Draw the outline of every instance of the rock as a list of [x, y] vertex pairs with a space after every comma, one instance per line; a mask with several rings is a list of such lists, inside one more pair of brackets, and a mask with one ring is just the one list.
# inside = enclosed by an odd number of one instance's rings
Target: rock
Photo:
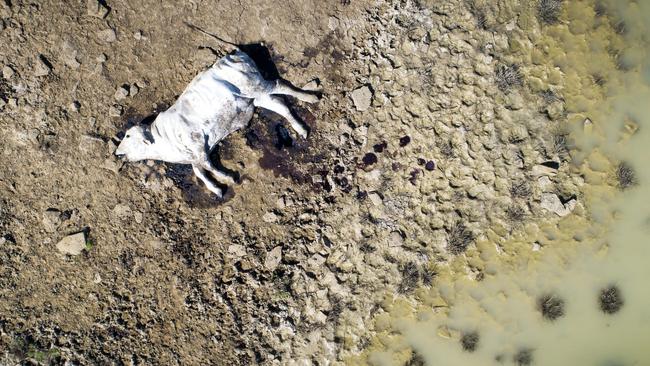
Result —
[[60, 56], [63, 63], [73, 69], [77, 69], [81, 65], [77, 58], [78, 51], [76, 49], [70, 42], [64, 41], [61, 48]]
[[81, 106], [80, 102], [76, 101], [73, 101], [73, 102], [69, 104], [68, 109], [73, 112], [78, 112]]
[[138, 94], [140, 89], [139, 88], [135, 83], [131, 85], [129, 89], [129, 95], [133, 97], [134, 96]]
[[118, 204], [113, 208], [112, 212], [114, 217], [121, 220], [125, 220], [131, 217], [132, 212], [131, 208], [127, 205], [122, 204]]
[[280, 263], [282, 258], [282, 248], [281, 246], [277, 246], [267, 253], [266, 258], [264, 264], [265, 268], [271, 271], [275, 270]]
[[278, 218], [277, 215], [272, 212], [266, 212], [263, 216], [262, 218], [264, 222], [268, 223], [272, 223], [277, 222]]
[[355, 106], [358, 111], [363, 111], [367, 110], [370, 106], [372, 97], [372, 92], [368, 86], [364, 86], [355, 90], [351, 93], [351, 97]]
[[125, 99], [128, 95], [129, 97], [129, 89], [126, 88], [128, 87], [122, 86], [115, 91], [114, 98], [119, 101]]
[[90, 16], [102, 19], [106, 17], [110, 11], [110, 8], [109, 8], [101, 3], [100, 1], [96, 0], [87, 0], [87, 14]]
[[109, 108], [109, 116], [112, 117], [120, 117], [123, 113], [123, 107], [119, 105], [114, 105]]
[[61, 223], [60, 211], [53, 209], [49, 209], [44, 212], [42, 222], [44, 228], [46, 232], [51, 233], [55, 232]]
[[246, 249], [243, 245], [233, 244], [228, 247], [228, 253], [234, 257], [236, 258], [240, 258], [246, 255]]
[[102, 41], [109, 43], [116, 41], [116, 31], [111, 28], [97, 32], [97, 37]]
[[532, 169], [531, 174], [538, 177], [541, 176], [554, 176], [558, 173], [556, 168], [545, 165], [534, 165]]
[[553, 184], [549, 177], [547, 176], [542, 176], [537, 180], [541, 191], [543, 192], [547, 192], [552, 188]]
[[60, 252], [64, 254], [75, 255], [79, 255], [86, 247], [86, 240], [84, 232], [80, 232], [75, 234], [67, 236], [57, 243], [56, 247]]
[[2, 72], [3, 78], [9, 80], [15, 73], [13, 69], [9, 66], [4, 66], [2, 70]]
[[39, 55], [38, 59], [36, 62], [34, 69], [34, 76], [39, 77], [45, 76], [49, 74], [50, 74], [52, 68], [50, 62], [43, 55]]
[[575, 207], [577, 203], [575, 199], [570, 200], [567, 204], [562, 204], [561, 200], [556, 194], [550, 193], [543, 193], [541, 200], [541, 207], [549, 211], [556, 213], [558, 216], [563, 217], [569, 215]]

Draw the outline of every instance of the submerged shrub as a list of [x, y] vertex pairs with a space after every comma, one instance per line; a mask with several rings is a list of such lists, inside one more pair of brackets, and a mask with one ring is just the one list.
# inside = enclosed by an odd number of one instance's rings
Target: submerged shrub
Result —
[[461, 340], [460, 338], [461, 345], [463, 349], [464, 350], [468, 352], [474, 352], [478, 346], [479, 338], [480, 340], [479, 335], [477, 332], [470, 332], [462, 335]]
[[616, 176], [618, 183], [620, 189], [624, 190], [633, 186], [637, 184], [636, 174], [632, 168], [629, 164], [625, 162], [621, 162], [618, 166], [616, 170]]
[[526, 348], [519, 350], [515, 355], [513, 359], [516, 365], [524, 366], [531, 365], [533, 360], [532, 349]]
[[544, 317], [545, 318], [552, 321], [558, 319], [564, 315], [564, 300], [555, 295], [548, 294], [541, 297], [538, 302], [539, 309]]
[[613, 314], [619, 311], [623, 307], [624, 303], [622, 296], [618, 287], [614, 285], [611, 285], [601, 290], [600, 297], [600, 307], [603, 312], [607, 314]]

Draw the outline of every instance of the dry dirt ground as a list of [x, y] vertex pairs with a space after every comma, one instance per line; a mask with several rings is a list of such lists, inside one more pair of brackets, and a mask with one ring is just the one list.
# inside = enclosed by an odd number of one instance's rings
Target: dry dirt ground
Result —
[[[202, 1], [106, 0], [45, 1], [1, 0], [0, 5], [0, 155], [0, 358], [6, 364], [113, 364], [117, 365], [296, 364], [344, 363], [347, 357], [361, 353], [372, 336], [371, 321], [386, 291], [409, 296], [417, 286], [429, 286], [441, 266], [464, 253], [489, 225], [506, 237], [532, 217], [556, 220], [567, 210], [580, 209], [579, 180], [572, 179], [565, 159], [569, 143], [562, 127], [563, 108], [551, 82], [530, 87], [524, 70], [509, 55], [508, 34], [515, 25], [503, 22], [517, 8], [509, 2], [417, 1]], [[241, 184], [230, 188], [225, 202], [211, 197], [186, 167], [154, 162], [124, 163], [113, 155], [121, 131], [171, 104], [195, 75], [229, 50], [222, 44], [185, 26], [185, 20], [241, 45], [263, 41], [269, 53], [257, 52], [257, 58], [274, 63], [278, 73], [298, 86], [319, 78], [325, 91], [321, 104], [309, 107], [291, 99], [293, 109], [313, 130], [308, 141], [287, 137], [284, 122], [274, 114], [259, 112], [248, 129], [237, 132], [221, 143], [218, 157], [225, 167], [241, 174]], [[55, 246], [63, 237], [81, 231], [86, 234], [86, 247], [80, 255], [63, 254]], [[480, 281], [484, 269], [468, 260], [462, 271]]]

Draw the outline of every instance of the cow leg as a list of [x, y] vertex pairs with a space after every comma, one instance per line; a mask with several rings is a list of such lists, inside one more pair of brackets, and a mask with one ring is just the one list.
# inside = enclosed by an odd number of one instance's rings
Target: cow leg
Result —
[[291, 126], [298, 134], [304, 138], [307, 138], [308, 134], [306, 126], [295, 118], [292, 113], [289, 109], [280, 98], [270, 95], [265, 95], [254, 99], [254, 105], [257, 107], [263, 108], [274, 112], [282, 116], [289, 122]]
[[317, 103], [319, 100], [319, 92], [311, 91], [307, 91], [296, 87], [284, 80], [280, 79], [275, 80], [275, 85], [269, 94], [275, 94], [288, 95], [296, 98], [302, 101], [309, 103]]
[[210, 172], [213, 177], [219, 181], [223, 183], [232, 184], [230, 185], [235, 185], [236, 183], [233, 177], [228, 174], [227, 172], [220, 170], [216, 167], [206, 158], [203, 164], [203, 168], [209, 172]]
[[203, 182], [210, 191], [214, 193], [217, 197], [222, 198], [223, 194], [222, 189], [215, 185], [204, 173], [204, 172], [201, 167], [198, 166], [193, 164], [192, 166], [195, 174], [199, 179], [203, 181]]

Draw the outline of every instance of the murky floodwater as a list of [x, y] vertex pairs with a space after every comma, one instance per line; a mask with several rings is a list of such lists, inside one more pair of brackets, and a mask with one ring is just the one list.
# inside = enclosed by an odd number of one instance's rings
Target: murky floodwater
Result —
[[[576, 145], [571, 154], [576, 170], [584, 180], [581, 199], [587, 214], [568, 216], [557, 226], [546, 226], [543, 222], [531, 227], [519, 241], [531, 246], [541, 245], [542, 250], [505, 261], [490, 242], [478, 244], [488, 276], [481, 283], [465, 279], [441, 280], [428, 292], [421, 295], [418, 303], [395, 300], [390, 314], [377, 319], [377, 328], [395, 332], [380, 341], [385, 347], [369, 354], [369, 360], [376, 364], [393, 364], [412, 349], [427, 365], [446, 365], [534, 364], [539, 365], [650, 365], [650, 264], [650, 171], [646, 168], [650, 150], [650, 28], [647, 20], [650, 15], [650, 1], [565, 1], [561, 23], [544, 28], [542, 37], [533, 41], [533, 60], [550, 70], [559, 68], [564, 76], [562, 95], [566, 102], [567, 118]], [[617, 188], [617, 168], [622, 160], [635, 172], [636, 184], [624, 190]]]

